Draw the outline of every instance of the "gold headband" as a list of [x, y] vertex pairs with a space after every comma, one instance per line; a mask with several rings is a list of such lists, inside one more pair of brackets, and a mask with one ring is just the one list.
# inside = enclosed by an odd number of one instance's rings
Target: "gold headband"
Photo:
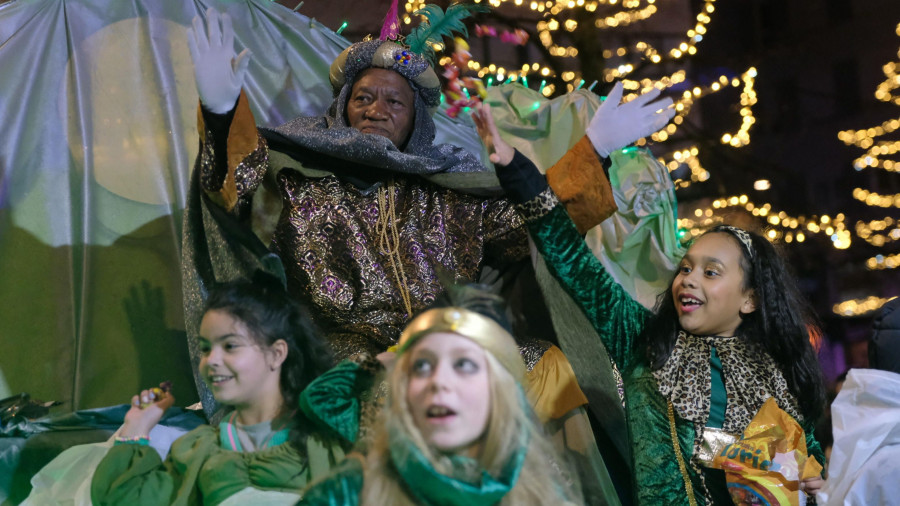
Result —
[[406, 327], [401, 335], [398, 345], [398, 355], [403, 354], [418, 340], [426, 335], [441, 332], [453, 333], [471, 340], [493, 355], [519, 383], [524, 379], [525, 365], [515, 341], [511, 334], [494, 320], [470, 310], [457, 307], [448, 307], [428, 310], [413, 319]]

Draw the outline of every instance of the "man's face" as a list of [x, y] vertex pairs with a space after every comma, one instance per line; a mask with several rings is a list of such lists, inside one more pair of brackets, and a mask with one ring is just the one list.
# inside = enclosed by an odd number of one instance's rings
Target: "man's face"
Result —
[[351, 127], [358, 129], [360, 132], [384, 136], [391, 140], [394, 145], [401, 149], [405, 144], [412, 129], [414, 116], [414, 92], [405, 78], [392, 70], [373, 68], [363, 71], [353, 85], [347, 107], [347, 119]]

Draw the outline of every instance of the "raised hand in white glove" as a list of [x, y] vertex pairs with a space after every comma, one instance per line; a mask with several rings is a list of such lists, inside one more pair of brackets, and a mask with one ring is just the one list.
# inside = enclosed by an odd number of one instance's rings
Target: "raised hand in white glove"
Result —
[[188, 28], [188, 43], [194, 64], [196, 84], [201, 102], [209, 111], [219, 114], [228, 113], [234, 106], [239, 96], [250, 58], [250, 49], [244, 49], [236, 58], [233, 47], [234, 33], [231, 17], [226, 13], [220, 14], [210, 7], [207, 11], [207, 29], [204, 28], [202, 19], [198, 16], [193, 17], [192, 28]]
[[605, 158], [612, 152], [628, 145], [641, 138], [651, 134], [662, 128], [675, 115], [672, 99], [667, 97], [652, 103], [662, 92], [658, 89], [654, 89], [625, 104], [620, 104], [623, 93], [623, 85], [618, 81], [608, 96], [595, 113], [587, 129], [586, 133], [598, 154]]

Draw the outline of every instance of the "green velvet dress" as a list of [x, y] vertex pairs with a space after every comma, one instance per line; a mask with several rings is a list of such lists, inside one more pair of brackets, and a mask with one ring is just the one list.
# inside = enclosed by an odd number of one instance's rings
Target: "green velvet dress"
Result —
[[[551, 273], [558, 279], [568, 293], [582, 309], [600, 336], [610, 356], [621, 372], [624, 384], [626, 417], [633, 461], [634, 485], [638, 505], [689, 504], [684, 475], [689, 477], [697, 504], [704, 504], [710, 499], [704, 484], [703, 471], [692, 461], [697, 430], [693, 423], [676, 415], [672, 416], [680, 450], [680, 460], [676, 454], [667, 398], [662, 395], [657, 378], [650, 369], [644, 355], [634, 348], [635, 339], [642, 331], [653, 314], [632, 298], [605, 270], [586, 245], [565, 211], [548, 189], [530, 201], [519, 205], [528, 220], [530, 232]], [[823, 463], [824, 459], [820, 446], [813, 437], [811, 424], [802, 424], [806, 430], [808, 451]], [[714, 398], [712, 408], [719, 404]]]
[[230, 441], [222, 427], [203, 425], [174, 441], [166, 460], [162, 461], [156, 450], [149, 446], [136, 444], [118, 444], [112, 447], [96, 469], [91, 486], [92, 503], [99, 505], [218, 505], [239, 492], [248, 490], [287, 492], [299, 495], [310, 482], [329, 473], [344, 456], [340, 446], [314, 436], [308, 436], [305, 451], [300, 453], [292, 444], [280, 444], [252, 452], [234, 451], [239, 443]]
[[361, 460], [357, 458], [348, 458], [327, 477], [311, 486], [304, 494], [297, 506], [358, 506], [363, 485], [364, 475]]

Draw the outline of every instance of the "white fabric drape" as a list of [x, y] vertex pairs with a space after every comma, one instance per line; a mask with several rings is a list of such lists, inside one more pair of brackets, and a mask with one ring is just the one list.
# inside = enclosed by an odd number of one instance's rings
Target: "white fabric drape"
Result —
[[[180, 402], [195, 399], [184, 340], [179, 266], [181, 218], [189, 174], [197, 152], [196, 111], [198, 97], [185, 33], [193, 17], [211, 6], [234, 18], [236, 51], [247, 47], [253, 52], [245, 88], [258, 124], [271, 127], [297, 116], [322, 114], [332, 100], [327, 77], [330, 63], [349, 42], [317, 22], [267, 0], [213, 1], [149, 0], [16, 0], [0, 4], [0, 315], [0, 367], [13, 392], [28, 391], [38, 398], [71, 401], [64, 409], [76, 409], [121, 403], [140, 388], [172, 379]], [[453, 142], [478, 152], [482, 149], [470, 122], [437, 114], [438, 142]]]
[[[66, 401], [65, 410], [120, 404], [139, 390], [170, 379], [181, 406], [196, 401], [185, 338], [180, 279], [181, 222], [189, 176], [198, 148], [196, 124], [198, 98], [185, 33], [193, 17], [212, 7], [234, 18], [236, 52], [249, 47], [252, 55], [245, 87], [258, 125], [274, 126], [300, 115], [322, 115], [333, 95], [327, 79], [330, 63], [350, 43], [317, 22], [267, 0], [14, 0], [0, 4], [0, 337], [0, 372], [13, 392], [26, 391], [38, 398]], [[671, 181], [651, 171], [622, 173], [615, 189], [621, 212], [590, 233], [589, 243], [610, 271], [645, 304], [663, 284], [678, 250], [670, 244], [675, 222]], [[549, 101], [534, 91], [512, 84], [489, 89], [489, 98], [503, 136], [545, 170], [583, 135], [585, 125], [600, 101], [584, 89]], [[436, 114], [437, 142], [453, 143], [487, 159], [470, 118], [451, 119], [441, 110]], [[652, 212], [641, 209], [646, 193], [669, 198], [670, 204]], [[625, 239], [640, 227], [640, 241]], [[653, 217], [652, 225], [635, 227]]]

